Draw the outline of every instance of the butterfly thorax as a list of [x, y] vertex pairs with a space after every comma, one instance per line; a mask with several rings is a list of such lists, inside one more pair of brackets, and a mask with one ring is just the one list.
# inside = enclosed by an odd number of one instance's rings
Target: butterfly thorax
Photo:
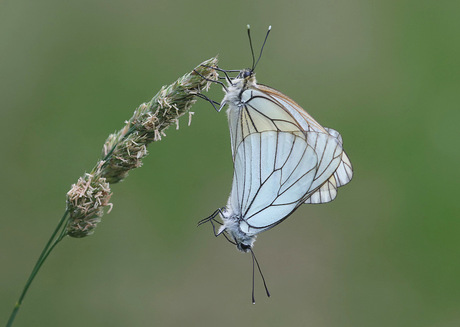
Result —
[[251, 87], [255, 87], [256, 83], [255, 74], [250, 69], [242, 70], [236, 78], [232, 79], [227, 88], [227, 90], [224, 90], [226, 94], [222, 102], [224, 104], [222, 105], [229, 104], [231, 109], [234, 106], [240, 107], [245, 103], [242, 100], [242, 95], [244, 91]]
[[240, 227], [241, 216], [237, 214], [233, 211], [231, 207], [225, 207], [221, 212], [221, 216], [223, 223], [219, 230], [219, 234], [225, 231], [232, 237], [236, 244], [238, 250], [245, 252], [249, 252], [252, 247], [256, 239], [256, 235], [249, 235], [242, 231]]

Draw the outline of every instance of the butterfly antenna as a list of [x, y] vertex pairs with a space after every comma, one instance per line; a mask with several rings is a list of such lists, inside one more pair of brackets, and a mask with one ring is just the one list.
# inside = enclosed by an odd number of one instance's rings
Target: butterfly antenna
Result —
[[254, 254], [251, 249], [251, 251], [253, 264], [252, 279], [252, 303], [255, 304], [255, 297], [254, 293], [255, 285], [254, 287], [255, 281], [255, 259]]
[[263, 274], [261, 270], [260, 266], [256, 257], [252, 249], [250, 249], [251, 255], [252, 253], [253, 264], [253, 268], [252, 287], [252, 300], [253, 304], [255, 304], [254, 289], [254, 281], [255, 269], [255, 265], [257, 265], [257, 267], [262, 278], [265, 289], [268, 298], [269, 296], [270, 298], [270, 294]]
[[[263, 50], [267, 40], [269, 34], [271, 30], [271, 25], [270, 25], [267, 32], [262, 46], [261, 49], [258, 60], [257, 61], [253, 67], [253, 71], [254, 70], [258, 63], [262, 55]], [[254, 59], [254, 54], [253, 57]]]
[[250, 46], [252, 57], [252, 67], [251, 71], [254, 71], [255, 67], [255, 57], [252, 42], [250, 31], [250, 26], [248, 23], [247, 28], [248, 35]]

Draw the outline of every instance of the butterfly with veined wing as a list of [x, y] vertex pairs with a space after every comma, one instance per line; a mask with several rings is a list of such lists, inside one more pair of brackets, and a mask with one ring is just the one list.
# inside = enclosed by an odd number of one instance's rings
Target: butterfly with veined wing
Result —
[[316, 204], [329, 202], [335, 199], [338, 187], [345, 185], [352, 179], [353, 171], [351, 163], [343, 148], [342, 137], [336, 130], [323, 127], [295, 102], [284, 94], [266, 85], [257, 84], [254, 70], [260, 58], [271, 27], [267, 33], [257, 63], [255, 59], [248, 24], [248, 32], [253, 60], [253, 68], [241, 70], [236, 78], [230, 78], [225, 70], [216, 69], [226, 74], [228, 86], [223, 85], [225, 94], [219, 110], [228, 105], [228, 117], [234, 166], [234, 173], [231, 193], [226, 206], [217, 210], [209, 217], [202, 220], [199, 224], [209, 221], [216, 222], [215, 217], [219, 214], [223, 222], [215, 236], [222, 234], [242, 252], [251, 252], [256, 263], [252, 248], [257, 234], [274, 227], [285, 219], [304, 203]]

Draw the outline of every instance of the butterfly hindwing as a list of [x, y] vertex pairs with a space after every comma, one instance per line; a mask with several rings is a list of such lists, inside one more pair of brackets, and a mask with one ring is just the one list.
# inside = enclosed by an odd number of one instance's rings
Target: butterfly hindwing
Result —
[[[336, 181], [337, 187], [341, 187], [351, 181], [353, 174], [353, 170], [351, 162], [346, 153], [343, 150], [341, 161], [334, 175]], [[343, 144], [341, 135], [336, 130], [329, 128], [325, 128], [329, 133], [337, 138], [341, 146]]]

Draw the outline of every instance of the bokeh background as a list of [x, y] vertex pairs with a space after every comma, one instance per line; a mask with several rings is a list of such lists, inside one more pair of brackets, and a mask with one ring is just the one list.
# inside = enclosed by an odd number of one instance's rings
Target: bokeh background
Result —
[[[267, 300], [260, 279], [256, 279], [256, 306], [250, 303], [252, 260], [221, 238], [215, 239], [209, 225], [196, 229], [196, 222], [225, 204], [231, 187], [232, 167], [226, 113], [216, 113], [208, 103], [200, 100], [192, 109], [195, 113], [190, 128], [184, 116], [179, 130], [169, 129], [166, 138], [152, 145], [143, 167], [132, 172], [124, 182], [113, 186], [113, 212], [105, 216], [93, 236], [83, 239], [64, 239], [52, 254], [34, 282], [14, 326], [360, 326], [460, 326], [459, 132], [460, 112], [460, 3], [456, 1], [390, 0], [226, 1], [6, 0], [0, 1], [0, 131], [1, 135], [0, 312], [0, 323], [5, 323], [35, 261], [64, 210], [66, 192], [79, 176], [93, 167], [108, 134], [120, 128], [139, 104], [149, 100], [159, 89], [218, 53], [221, 67], [234, 70], [252, 65], [245, 27], [251, 23], [256, 52], [270, 24], [274, 26], [256, 73], [260, 82], [275, 87], [300, 103], [322, 124], [340, 131], [355, 169], [355, 177], [330, 205], [304, 206], [280, 226], [259, 236], [255, 250], [273, 296]], [[216, 85], [208, 95], [219, 101], [224, 93]]]

